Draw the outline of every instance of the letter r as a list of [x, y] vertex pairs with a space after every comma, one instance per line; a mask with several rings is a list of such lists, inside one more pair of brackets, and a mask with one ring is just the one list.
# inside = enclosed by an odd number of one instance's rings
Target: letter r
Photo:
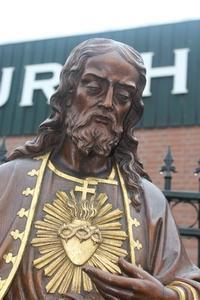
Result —
[[[32, 106], [33, 104], [33, 96], [34, 90], [42, 90], [47, 99], [49, 100], [52, 95], [55, 91], [55, 87], [58, 85], [59, 81], [60, 72], [62, 67], [60, 64], [56, 63], [44, 63], [46, 64], [41, 64], [29, 65], [25, 66], [25, 73], [23, 89], [20, 103], [18, 104], [22, 107], [27, 106]], [[47, 79], [36, 79], [36, 75], [40, 73], [52, 73], [52, 77]]]

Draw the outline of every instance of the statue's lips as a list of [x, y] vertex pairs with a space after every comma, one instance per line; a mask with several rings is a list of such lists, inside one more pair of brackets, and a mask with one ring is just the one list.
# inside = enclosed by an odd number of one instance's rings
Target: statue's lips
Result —
[[111, 118], [105, 116], [99, 115], [100, 116], [95, 116], [94, 119], [96, 122], [106, 124], [106, 125], [110, 123], [111, 122]]

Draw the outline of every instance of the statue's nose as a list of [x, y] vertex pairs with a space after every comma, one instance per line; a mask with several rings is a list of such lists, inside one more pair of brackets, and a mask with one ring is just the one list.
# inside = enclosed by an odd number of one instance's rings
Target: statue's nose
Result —
[[103, 99], [102, 100], [99, 104], [105, 108], [108, 109], [112, 109], [113, 107], [113, 88], [114, 87], [110, 86], [105, 94]]

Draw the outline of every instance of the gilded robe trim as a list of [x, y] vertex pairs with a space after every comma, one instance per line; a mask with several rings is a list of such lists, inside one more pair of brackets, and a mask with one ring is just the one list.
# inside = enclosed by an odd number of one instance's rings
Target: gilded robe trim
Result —
[[18, 269], [20, 263], [22, 259], [26, 245], [28, 240], [31, 227], [37, 203], [40, 193], [42, 181], [44, 176], [45, 169], [49, 159], [50, 153], [49, 153], [37, 159], [42, 159], [42, 161], [37, 177], [37, 179], [33, 194], [33, 197], [31, 203], [24, 232], [23, 231], [23, 235], [21, 238], [21, 244], [18, 252], [16, 256], [13, 257], [12, 253], [5, 254], [4, 257], [6, 263], [12, 263], [12, 268], [7, 278], [3, 280], [1, 280], [0, 291], [0, 299], [4, 299], [3, 298], [7, 292]]

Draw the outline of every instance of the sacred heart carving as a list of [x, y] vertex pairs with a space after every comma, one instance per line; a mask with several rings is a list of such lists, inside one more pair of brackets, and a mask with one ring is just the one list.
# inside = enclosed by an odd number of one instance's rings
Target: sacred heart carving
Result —
[[120, 222], [123, 212], [118, 209], [113, 210], [112, 205], [106, 202], [108, 199], [107, 195], [102, 193], [87, 199], [78, 201], [75, 196], [72, 190], [69, 195], [64, 192], [57, 192], [56, 197], [52, 204], [46, 203], [43, 209], [46, 214], [43, 219], [35, 221], [36, 235], [32, 240], [32, 246], [39, 248], [40, 256], [33, 261], [34, 266], [38, 269], [44, 269], [44, 274], [49, 278], [45, 287], [47, 292], [52, 294], [57, 293], [61, 295], [68, 293], [80, 294], [82, 290], [88, 292], [94, 289], [92, 281], [83, 270], [83, 265], [87, 263], [92, 266], [98, 266], [99, 269], [107, 271], [114, 274], [120, 274], [121, 272], [117, 264], [118, 258], [127, 255], [127, 251], [122, 248], [122, 243], [127, 237], [126, 233], [122, 231]]
[[75, 219], [72, 223], [68, 224], [63, 224], [59, 230], [59, 235], [61, 239], [62, 244], [67, 255], [71, 262], [75, 265], [80, 266], [84, 264], [91, 258], [102, 241], [101, 232], [97, 226], [92, 226], [89, 221]]
[[66, 253], [68, 257], [74, 265], [80, 266], [86, 263], [92, 256], [96, 250], [99, 246], [99, 244], [94, 244], [94, 243], [91, 238], [85, 241], [82, 241], [82, 242], [75, 236], [67, 241], [66, 241], [62, 239], [62, 243]]

